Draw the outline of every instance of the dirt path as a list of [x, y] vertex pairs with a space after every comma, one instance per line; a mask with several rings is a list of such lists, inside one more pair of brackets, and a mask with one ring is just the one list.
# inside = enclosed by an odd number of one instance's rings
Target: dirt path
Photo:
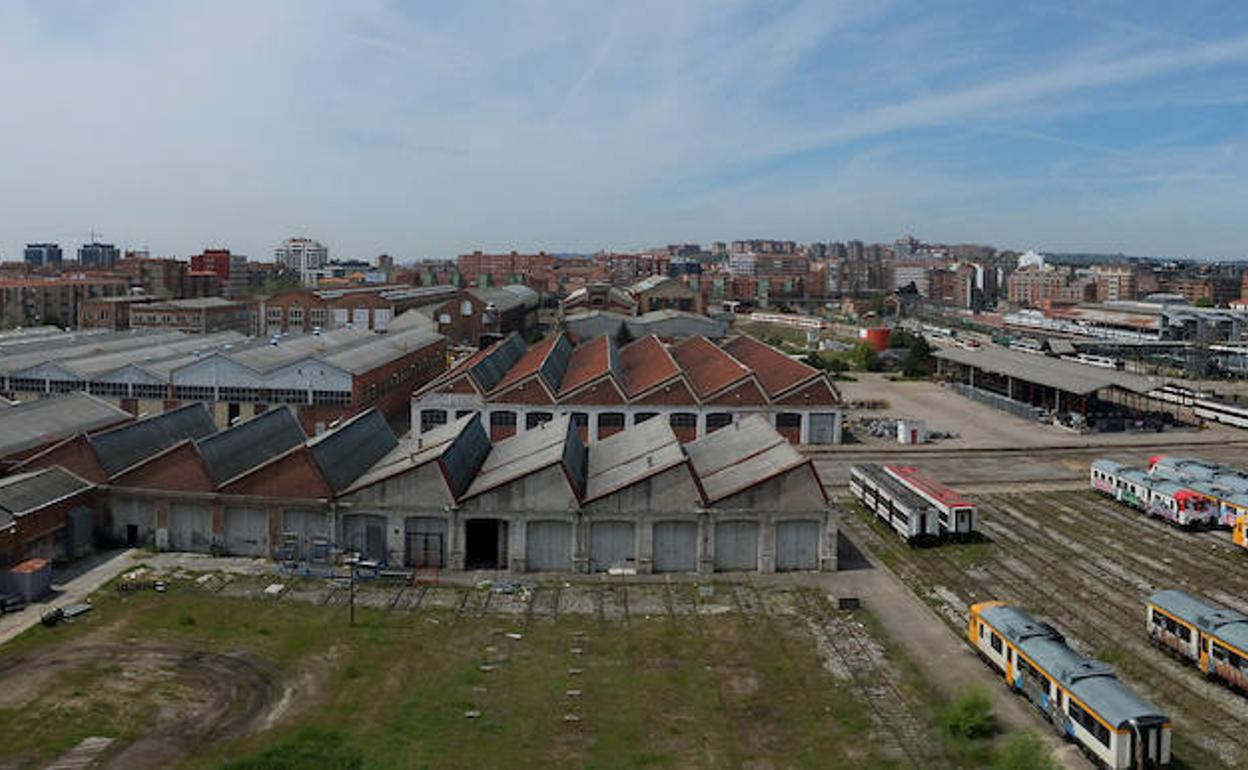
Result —
[[960, 639], [956, 638], [934, 611], [920, 600], [887, 568], [873, 561], [874, 568], [814, 576], [816, 583], [833, 596], [857, 596], [880, 623], [891, 641], [901, 646], [933, 685], [947, 698], [954, 698], [971, 687], [979, 687], [991, 697], [997, 717], [1008, 727], [1030, 730], [1043, 736], [1052, 748], [1055, 757], [1063, 767], [1086, 770], [1090, 765], [1073, 745], [1057, 740], [1030, 707], [1004, 687], [1000, 678], [985, 665]]
[[[269, 674], [243, 657], [202, 652], [164, 645], [86, 643], [9, 659], [0, 665], [0, 690], [23, 701], [35, 698], [59, 671], [107, 662], [128, 672], [167, 671], [195, 695], [194, 700], [162, 705], [159, 714], [139, 737], [125, 745], [114, 744], [103, 756], [101, 767], [122, 769], [164, 767], [204, 745], [248, 734], [262, 726], [275, 690]], [[111, 685], [107, 679], [99, 686], [106, 688]]]

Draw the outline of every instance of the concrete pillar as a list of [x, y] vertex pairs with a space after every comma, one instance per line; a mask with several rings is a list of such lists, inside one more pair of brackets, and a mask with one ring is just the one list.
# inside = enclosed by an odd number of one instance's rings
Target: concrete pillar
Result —
[[577, 512], [574, 517], [572, 525], [573, 571], [579, 574], [587, 574], [589, 570], [589, 534], [590, 522], [583, 513]]
[[595, 444], [598, 440], [598, 412], [587, 412], [587, 444]]
[[707, 435], [708, 424], [707, 423], [707, 413], [703, 410], [699, 410], [697, 413], [697, 423], [696, 436], [700, 439]]
[[527, 431], [527, 420], [526, 411], [521, 407], [516, 407], [514, 410], [516, 417], [516, 431], [517, 435], [526, 431]]
[[167, 550], [169, 547], [169, 520], [170, 516], [168, 500], [160, 500], [156, 502], [155, 517], [155, 546], [157, 550]]
[[709, 512], [701, 512], [698, 518], [698, 554], [697, 573], [702, 574], [712, 574], [714, 570], [714, 530]]
[[389, 512], [382, 514], [386, 520], [386, 543], [387, 561], [390, 566], [404, 565], [406, 553], [405, 516], [401, 513]]
[[810, 413], [804, 412], [800, 414], [799, 443], [807, 446], [810, 442]]
[[653, 572], [653, 523], [649, 516], [640, 516], [636, 521], [635, 527], [636, 537], [636, 569], [639, 574], [649, 574]]
[[464, 567], [465, 556], [464, 545], [466, 533], [464, 523], [459, 511], [453, 511], [449, 517], [447, 530], [449, 542], [447, 549], [447, 568], [456, 571], [462, 571]]
[[211, 544], [214, 546], [223, 547], [225, 543], [224, 512], [224, 505], [219, 501], [214, 501], [211, 506], [212, 510], [211, 535]]
[[834, 572], [838, 570], [837, 536], [839, 520], [839, 508], [831, 507], [825, 513], [824, 525], [820, 545], [820, 572]]
[[759, 526], [759, 539], [758, 570], [763, 573], [774, 573], [776, 569], [775, 564], [776, 534], [776, 523], [773, 516], [769, 515], [764, 517], [760, 515]]
[[507, 552], [508, 558], [507, 566], [510, 571], [521, 573], [527, 571], [526, 559], [527, 549], [527, 527], [528, 521], [524, 518], [513, 518], [508, 525], [508, 548]]
[[[282, 544], [282, 535], [283, 531], [282, 520], [282, 510], [274, 505], [266, 509], [268, 537], [270, 554], [278, 547]], [[301, 550], [308, 548], [311, 544], [302, 542], [298, 544]], [[334, 531], [331, 524], [329, 530], [332, 539]]]

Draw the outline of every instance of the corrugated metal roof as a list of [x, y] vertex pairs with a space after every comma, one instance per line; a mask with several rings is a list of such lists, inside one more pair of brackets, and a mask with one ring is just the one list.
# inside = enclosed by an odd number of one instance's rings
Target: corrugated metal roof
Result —
[[451, 488], [452, 494], [457, 498], [465, 493], [492, 450], [492, 444], [479, 413], [461, 418], [468, 421], [443, 452], [441, 460]]
[[493, 304], [499, 312], [508, 312], [521, 308], [536, 308], [540, 302], [540, 298], [537, 292], [527, 286], [519, 285], [509, 285], [500, 287], [474, 288], [467, 290], [484, 303]]
[[[193, 358], [196, 352], [202, 354], [244, 342], [247, 338], [239, 332], [228, 331], [218, 333], [181, 338], [165, 342], [94, 355], [59, 360], [59, 365], [75, 373], [83, 380], [89, 380], [131, 364], [145, 365], [165, 360], [183, 357], [189, 354]], [[12, 376], [22, 376], [22, 372], [15, 372]]]
[[1076, 395], [1087, 395], [1111, 386], [1138, 394], [1145, 395], [1161, 386], [1161, 380], [1044, 356], [996, 348], [980, 348], [975, 350], [949, 349], [934, 351], [934, 357], [1001, 375], [1008, 375], [1019, 380], [1036, 383]]
[[370, 371], [411, 352], [431, 346], [443, 339], [442, 335], [419, 328], [409, 330], [374, 338], [323, 357], [325, 363], [353, 374], [360, 374]]
[[[93, 488], [94, 485], [59, 466], [55, 466], [0, 479], [0, 512], [14, 518], [30, 513], [54, 502]], [[0, 521], [0, 528], [5, 524]]]
[[213, 480], [220, 485], [305, 442], [306, 436], [298, 420], [287, 407], [283, 406], [268, 411], [245, 422], [197, 441], [197, 447]]
[[560, 415], [549, 421], [495, 444], [462, 498], [470, 498], [562, 461], [569, 432], [573, 429], [570, 416]]
[[1142, 699], [1117, 679], [1110, 668], [1102, 662], [1080, 656], [1068, 647], [1060, 633], [1047, 624], [1040, 623], [1018, 608], [1010, 606], [996, 606], [982, 609], [981, 616], [1027, 656], [1106, 722], [1120, 728], [1133, 719], [1167, 719], [1153, 705]]
[[68, 344], [31, 345], [12, 352], [0, 353], [0, 375], [28, 369], [42, 363], [130, 349], [136, 349], [186, 339], [189, 335], [179, 332], [140, 330], [103, 335], [86, 335], [83, 339], [75, 338]]
[[[480, 414], [473, 413], [423, 433], [415, 439], [403, 439], [386, 455], [351, 484], [344, 494], [350, 494], [359, 489], [396, 476], [437, 460], [441, 460], [446, 471], [452, 496], [457, 496], [466, 488], [490, 449], [490, 441], [481, 423]], [[421, 501], [411, 501], [415, 505]]]
[[0, 411], [0, 458], [83, 433], [89, 433], [132, 419], [131, 414], [96, 397], [83, 393], [71, 394], [24, 403]]
[[216, 432], [216, 427], [208, 408], [203, 403], [194, 403], [168, 412], [143, 419], [131, 424], [92, 436], [88, 440], [104, 470], [111, 477], [146, 460], [183, 441], [201, 439]]
[[336, 493], [346, 489], [359, 477], [397, 446], [397, 440], [382, 414], [374, 408], [358, 415], [335, 429], [314, 438], [308, 444], [317, 464], [331, 489]]
[[374, 339], [377, 335], [366, 329], [342, 328], [319, 334], [306, 334], [280, 338], [276, 344], [261, 345], [245, 350], [231, 353], [228, 358], [257, 372], [268, 372], [310, 357], [331, 355], [338, 351], [348, 349]]
[[560, 333], [556, 338], [554, 345], [541, 364], [540, 373], [553, 394], [558, 393], [573, 351], [573, 347], [566, 334]]
[[415, 329], [421, 329], [429, 331], [436, 331], [437, 323], [430, 317], [434, 304], [408, 310], [401, 313], [388, 323], [386, 330], [388, 334]]
[[679, 441], [666, 420], [654, 418], [601, 440], [589, 448], [588, 459], [586, 501], [597, 499], [630, 486], [686, 462], [686, 458]]
[[760, 415], [750, 415], [684, 446], [686, 451], [699, 478], [708, 502], [713, 503], [799, 467], [810, 462], [802, 455]]
[[472, 362], [469, 371], [481, 390], [487, 393], [493, 390], [526, 352], [525, 342], [514, 332], [493, 346], [477, 360]]

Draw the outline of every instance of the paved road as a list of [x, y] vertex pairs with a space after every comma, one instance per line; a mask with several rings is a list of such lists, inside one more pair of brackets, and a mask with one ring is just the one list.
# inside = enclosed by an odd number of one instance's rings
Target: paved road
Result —
[[53, 580], [53, 595], [42, 601], [30, 604], [19, 613], [0, 615], [0, 645], [4, 644], [38, 623], [42, 614], [50, 608], [80, 602], [113, 578], [138, 564], [131, 558], [132, 550], [119, 550], [97, 554], [75, 563], [69, 572], [55, 572]]

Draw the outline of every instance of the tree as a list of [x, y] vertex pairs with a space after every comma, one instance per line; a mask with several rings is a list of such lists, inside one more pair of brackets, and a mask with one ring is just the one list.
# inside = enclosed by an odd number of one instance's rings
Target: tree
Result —
[[1212, 298], [1208, 297], [1200, 297], [1195, 301], [1194, 306], [1204, 308], [1209, 308], [1214, 307], [1214, 302]]
[[865, 342], [861, 342], [856, 345], [851, 352], [851, 359], [857, 368], [866, 371], [880, 371], [881, 367], [878, 354], [874, 348], [869, 344]]
[[925, 338], [914, 334], [909, 347], [909, 351], [903, 362], [902, 370], [905, 377], [920, 377], [930, 374], [932, 365], [931, 347]]

